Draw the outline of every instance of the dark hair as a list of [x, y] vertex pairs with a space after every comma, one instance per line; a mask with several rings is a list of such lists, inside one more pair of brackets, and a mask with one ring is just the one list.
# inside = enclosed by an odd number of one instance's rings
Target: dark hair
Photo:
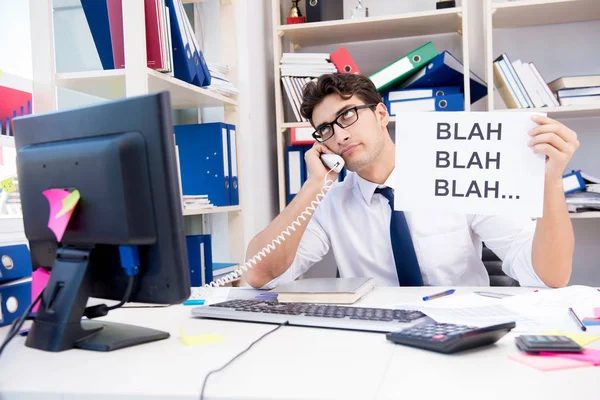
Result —
[[316, 82], [309, 82], [305, 87], [303, 91], [303, 101], [301, 107], [301, 114], [312, 123], [312, 114], [315, 107], [327, 96], [331, 94], [337, 94], [344, 100], [348, 99], [354, 95], [361, 99], [365, 104], [382, 102], [382, 98], [372, 81], [368, 78], [362, 75], [357, 74], [336, 73], [321, 75]]

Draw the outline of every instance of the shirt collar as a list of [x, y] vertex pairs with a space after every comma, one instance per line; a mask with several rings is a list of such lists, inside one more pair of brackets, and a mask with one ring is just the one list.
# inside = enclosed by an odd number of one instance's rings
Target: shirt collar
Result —
[[357, 183], [364, 200], [368, 204], [370, 204], [375, 190], [379, 187], [390, 187], [395, 190], [395, 168], [390, 174], [386, 182], [382, 185], [369, 181], [363, 178], [356, 174]]

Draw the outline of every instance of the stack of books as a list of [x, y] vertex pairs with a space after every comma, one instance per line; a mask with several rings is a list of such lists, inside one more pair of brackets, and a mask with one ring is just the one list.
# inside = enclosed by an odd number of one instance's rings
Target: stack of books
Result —
[[575, 106], [600, 105], [600, 75], [585, 75], [583, 76], [567, 76], [556, 79], [548, 84], [550, 88], [557, 96], [559, 101], [562, 106]]
[[331, 61], [329, 53], [283, 53], [280, 63], [281, 76], [306, 77], [318, 77], [324, 74], [338, 72], [335, 66]]
[[184, 210], [191, 210], [206, 209], [213, 208], [215, 204], [211, 204], [209, 198], [208, 200], [208, 195], [183, 195], [183, 206]]
[[504, 102], [508, 108], [530, 108], [555, 107], [560, 105], [555, 95], [540, 73], [533, 62], [523, 62], [519, 60], [512, 62], [505, 52], [493, 62], [495, 85], [499, 92]]
[[229, 97], [240, 95], [240, 91], [234, 87], [227, 77], [229, 70], [229, 66], [215, 63], [207, 62], [210, 74], [212, 79], [210, 85], [206, 87], [209, 90], [220, 94]]
[[335, 66], [331, 61], [329, 53], [284, 53], [281, 59], [281, 63], [280, 67], [283, 86], [297, 122], [307, 122], [307, 120], [300, 115], [300, 107], [302, 103], [302, 96], [303, 90], [307, 83], [313, 79], [325, 74], [338, 72]]

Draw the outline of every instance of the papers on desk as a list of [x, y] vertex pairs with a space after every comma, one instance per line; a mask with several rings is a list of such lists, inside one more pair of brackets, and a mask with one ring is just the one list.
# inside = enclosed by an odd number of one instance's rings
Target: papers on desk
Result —
[[450, 323], [473, 326], [485, 326], [498, 324], [513, 321], [517, 323], [516, 330], [522, 330], [527, 331], [536, 329], [540, 323], [534, 319], [528, 316], [520, 314], [517, 310], [504, 306], [503, 299], [496, 299], [472, 294], [458, 295], [451, 298], [449, 297], [429, 302], [425, 305], [417, 303], [395, 305], [394, 308], [414, 308], [426, 314], [438, 322]]
[[416, 309], [423, 312], [438, 322], [442, 322], [475, 326], [483, 326], [512, 321], [516, 322], [515, 332], [535, 332], [539, 333], [550, 330], [560, 330], [577, 332], [578, 328], [569, 317], [568, 307], [573, 307], [578, 314], [585, 317], [594, 315], [594, 307], [600, 306], [600, 292], [593, 288], [585, 286], [571, 286], [566, 288], [542, 290], [524, 294], [501, 299], [480, 296], [473, 293], [464, 295], [459, 293], [429, 302], [416, 302], [392, 306], [396, 308], [407, 308]]
[[538, 329], [539, 322], [530, 317], [524, 316], [515, 311], [500, 305], [487, 305], [489, 306], [456, 308], [428, 308], [420, 310], [438, 322], [442, 322], [475, 326], [488, 326], [513, 321], [517, 323], [516, 329], [525, 331]]

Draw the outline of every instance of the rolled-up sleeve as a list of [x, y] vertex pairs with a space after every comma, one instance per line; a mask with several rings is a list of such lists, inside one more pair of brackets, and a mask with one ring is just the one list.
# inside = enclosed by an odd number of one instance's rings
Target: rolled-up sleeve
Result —
[[533, 239], [536, 227], [536, 222], [526, 217], [514, 217], [476, 215], [471, 217], [471, 228], [480, 238], [503, 262], [502, 267], [504, 273], [518, 281], [521, 286], [548, 287], [534, 271], [532, 260]]
[[300, 241], [296, 255], [290, 267], [283, 273], [266, 284], [260, 289], [271, 289], [283, 284], [291, 282], [304, 273], [309, 270], [311, 266], [322, 259], [328, 252], [330, 248], [330, 241], [326, 233], [318, 219], [319, 209], [317, 209], [314, 216], [309, 222], [307, 227]]

